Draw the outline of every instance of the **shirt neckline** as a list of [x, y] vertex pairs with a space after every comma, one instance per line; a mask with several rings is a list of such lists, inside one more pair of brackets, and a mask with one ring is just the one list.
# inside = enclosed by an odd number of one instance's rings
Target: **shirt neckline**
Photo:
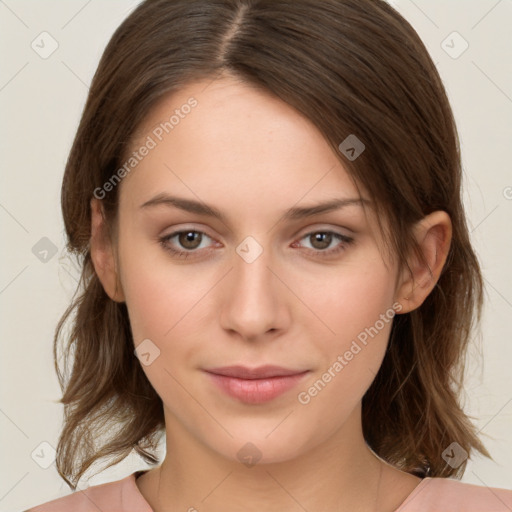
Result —
[[[424, 477], [404, 500], [394, 512], [402, 512], [407, 504], [419, 494], [430, 480], [432, 480], [432, 477]], [[133, 489], [147, 506], [149, 510], [153, 510], [140, 491], [136, 483], [136, 479], [140, 477], [143, 474], [150, 470], [139, 470], [129, 475], [130, 482], [133, 487]]]

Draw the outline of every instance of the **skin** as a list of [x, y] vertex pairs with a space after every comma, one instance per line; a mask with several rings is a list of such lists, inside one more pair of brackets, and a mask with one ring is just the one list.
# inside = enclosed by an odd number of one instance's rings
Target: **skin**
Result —
[[[139, 129], [132, 149], [192, 96], [199, 104], [121, 181], [117, 237], [108, 237], [100, 201], [92, 199], [91, 252], [95, 268], [107, 294], [114, 300], [126, 302], [136, 347], [147, 338], [161, 351], [158, 357], [143, 369], [164, 404], [167, 455], [162, 465], [138, 478], [137, 487], [154, 510], [251, 511], [347, 510], [358, 511], [395, 510], [421, 481], [417, 477], [395, 469], [376, 456], [363, 441], [360, 402], [382, 363], [391, 328], [391, 321], [305, 406], [296, 397], [318, 380], [361, 333], [397, 302], [403, 314], [420, 306], [435, 285], [444, 264], [451, 240], [451, 222], [446, 212], [436, 211], [415, 225], [415, 233], [431, 270], [411, 257], [412, 274], [399, 269], [396, 261], [387, 260], [372, 208], [355, 205], [295, 221], [281, 219], [285, 209], [308, 206], [336, 198], [358, 198], [357, 189], [337, 156], [312, 123], [284, 102], [262, 91], [227, 76], [211, 82], [196, 82], [165, 98], [151, 111]], [[266, 364], [311, 371], [296, 388], [264, 404], [253, 405], [237, 402], [214, 387], [202, 369], [235, 364], [253, 367]], [[141, 205], [162, 192], [212, 205], [226, 215], [225, 221], [163, 205], [141, 209]], [[186, 260], [171, 255], [158, 240], [181, 229], [206, 233]], [[325, 258], [319, 241], [309, 234], [330, 231], [354, 238], [349, 245], [334, 237], [325, 250], [341, 247], [339, 252]], [[254, 238], [264, 251], [250, 264], [235, 251], [248, 235]], [[241, 463], [236, 453], [250, 441], [262, 456], [251, 468]], [[179, 250], [187, 250], [186, 241], [176, 236], [167, 244]]]

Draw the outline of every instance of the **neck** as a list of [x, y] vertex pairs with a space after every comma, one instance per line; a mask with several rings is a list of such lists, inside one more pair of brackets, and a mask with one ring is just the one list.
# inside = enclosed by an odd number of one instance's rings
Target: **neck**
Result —
[[382, 498], [379, 494], [383, 485], [381, 478], [388, 470], [382, 460], [375, 456], [366, 444], [362, 435], [360, 407], [350, 417], [344, 425], [322, 444], [313, 447], [290, 460], [276, 463], [245, 465], [236, 460], [227, 459], [199, 442], [166, 411], [166, 424], [167, 428], [166, 445], [167, 456], [157, 471], [154, 499], [149, 503], [156, 512], [167, 510], [198, 510], [210, 512], [229, 512], [243, 510], [265, 510], [269, 512], [305, 510], [345, 510], [371, 512], [377, 510], [377, 499], [381, 510]]

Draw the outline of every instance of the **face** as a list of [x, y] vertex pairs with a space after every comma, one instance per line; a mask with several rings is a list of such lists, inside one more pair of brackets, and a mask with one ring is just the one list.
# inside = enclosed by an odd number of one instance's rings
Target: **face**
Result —
[[[356, 410], [381, 365], [397, 305], [395, 291], [397, 268], [386, 259], [370, 202], [364, 210], [356, 188], [337, 156], [311, 123], [285, 103], [246, 84], [223, 78], [211, 83], [197, 82], [164, 99], [147, 117], [132, 148], [152, 147], [120, 184], [117, 251], [119, 277], [142, 367], [163, 402], [168, 432], [184, 432], [199, 443], [234, 461], [248, 441], [256, 446], [262, 462], [286, 461], [306, 452], [342, 430]], [[235, 369], [232, 376], [209, 373], [220, 368], [239, 366], [254, 370], [266, 365], [285, 368], [250, 380]], [[337, 209], [307, 213], [308, 208], [335, 201], [342, 201]], [[160, 125], [174, 115], [171, 128]]]

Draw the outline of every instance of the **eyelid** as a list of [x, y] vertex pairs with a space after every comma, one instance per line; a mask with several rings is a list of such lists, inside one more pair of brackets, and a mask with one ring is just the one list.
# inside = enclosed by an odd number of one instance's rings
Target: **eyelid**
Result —
[[189, 231], [200, 233], [207, 236], [212, 240], [216, 240], [216, 237], [209, 233], [208, 228], [193, 226], [186, 225], [183, 227], [174, 227], [168, 232], [170, 233], [160, 235], [159, 238], [166, 238], [170, 236], [174, 236], [181, 233]]
[[[297, 238], [301, 238], [307, 235], [318, 232], [330, 232], [339, 234], [345, 236], [349, 237], [355, 234], [355, 231], [345, 226], [335, 225], [331, 225], [323, 223], [316, 223], [301, 229], [296, 236]], [[342, 232], [346, 231], [347, 233]]]

